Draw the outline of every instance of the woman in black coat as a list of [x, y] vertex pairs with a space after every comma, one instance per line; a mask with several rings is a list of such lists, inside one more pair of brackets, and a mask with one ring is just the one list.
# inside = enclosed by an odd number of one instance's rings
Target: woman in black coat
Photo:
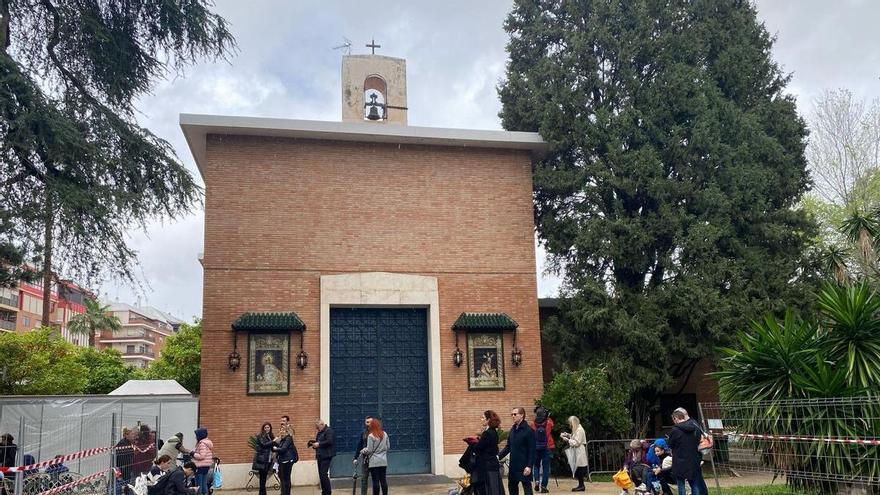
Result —
[[484, 429], [477, 442], [473, 447], [476, 454], [475, 464], [471, 477], [477, 495], [504, 495], [500, 472], [500, 464], [498, 458], [499, 448], [498, 428], [500, 424], [500, 418], [493, 410], [487, 410], [482, 415], [481, 422]]
[[274, 438], [272, 426], [269, 422], [264, 422], [260, 432], [256, 437], [255, 453], [252, 464], [252, 470], [257, 473], [259, 480], [259, 495], [267, 495], [266, 484], [269, 473], [272, 468], [272, 460], [271, 458]]
[[298, 461], [298, 454], [295, 447], [293, 439], [293, 428], [288, 424], [282, 426], [280, 436], [274, 439], [275, 446], [273, 449], [277, 456], [277, 461], [279, 465], [280, 491], [280, 495], [290, 495], [291, 485], [291, 473], [293, 464]]

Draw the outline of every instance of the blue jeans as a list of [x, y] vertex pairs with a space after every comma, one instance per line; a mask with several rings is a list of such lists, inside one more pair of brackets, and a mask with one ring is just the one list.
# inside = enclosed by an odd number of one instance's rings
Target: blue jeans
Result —
[[544, 488], [548, 486], [550, 474], [551, 452], [549, 449], [538, 449], [536, 452], [536, 460], [532, 472], [532, 478], [534, 483], [539, 484], [539, 473], [540, 475], [540, 486]]
[[198, 467], [195, 476], [197, 485], [199, 486], [199, 493], [203, 495], [208, 493], [207, 479], [207, 475], [210, 468], [208, 467]]
[[709, 494], [705, 491], [706, 485], [701, 473], [691, 480], [686, 480], [682, 478], [676, 478], [678, 490], [678, 494], [685, 494], [685, 481], [689, 484], [691, 491], [691, 495], [707, 495]]

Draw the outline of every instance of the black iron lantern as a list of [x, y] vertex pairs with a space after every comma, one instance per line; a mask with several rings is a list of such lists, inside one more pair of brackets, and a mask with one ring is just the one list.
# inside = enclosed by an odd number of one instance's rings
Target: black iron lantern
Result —
[[517, 347], [516, 342], [516, 330], [514, 330], [513, 339], [513, 346], [514, 348], [512, 352], [511, 359], [513, 365], [519, 367], [522, 362], [522, 351]]
[[460, 367], [462, 365], [463, 361], [463, 354], [459, 348], [457, 345], [453, 353], [453, 363], [456, 367]]
[[233, 337], [234, 341], [233, 346], [233, 350], [228, 356], [228, 366], [231, 371], [236, 371], [240, 367], [241, 363], [241, 357], [237, 350], [237, 333], [233, 330]]
[[241, 357], [236, 348], [228, 355], [228, 366], [231, 371], [236, 371], [240, 367], [241, 361]]
[[517, 367], [521, 365], [522, 361], [522, 353], [520, 349], [515, 347], [512, 353], [512, 364]]
[[300, 334], [300, 352], [298, 353], [296, 363], [300, 370], [304, 370], [308, 365], [308, 357], [307, 353], [303, 350], [303, 341], [304, 337], [302, 331]]

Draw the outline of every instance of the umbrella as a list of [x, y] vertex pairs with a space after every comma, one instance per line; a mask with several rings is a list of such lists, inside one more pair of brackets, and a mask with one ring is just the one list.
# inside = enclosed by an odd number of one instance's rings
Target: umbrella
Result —
[[565, 449], [565, 454], [572, 472], [572, 477], [575, 477], [575, 472], [577, 468], [576, 461], [576, 454], [575, 449], [570, 447]]

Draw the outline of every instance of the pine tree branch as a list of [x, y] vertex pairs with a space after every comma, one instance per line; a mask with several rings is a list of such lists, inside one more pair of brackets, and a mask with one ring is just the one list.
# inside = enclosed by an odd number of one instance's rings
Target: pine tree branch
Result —
[[64, 77], [66, 81], [73, 85], [81, 94], [85, 98], [98, 108], [100, 112], [108, 116], [115, 116], [105, 108], [103, 104], [96, 98], [91, 93], [86, 87], [84, 83], [63, 64], [60, 61], [55, 51], [56, 46], [60, 43], [60, 37], [59, 33], [61, 24], [61, 16], [56, 7], [52, 4], [50, 0], [41, 0], [40, 4], [44, 6], [49, 12], [53, 20], [53, 30], [47, 48], [48, 55], [53, 64], [61, 73]]

